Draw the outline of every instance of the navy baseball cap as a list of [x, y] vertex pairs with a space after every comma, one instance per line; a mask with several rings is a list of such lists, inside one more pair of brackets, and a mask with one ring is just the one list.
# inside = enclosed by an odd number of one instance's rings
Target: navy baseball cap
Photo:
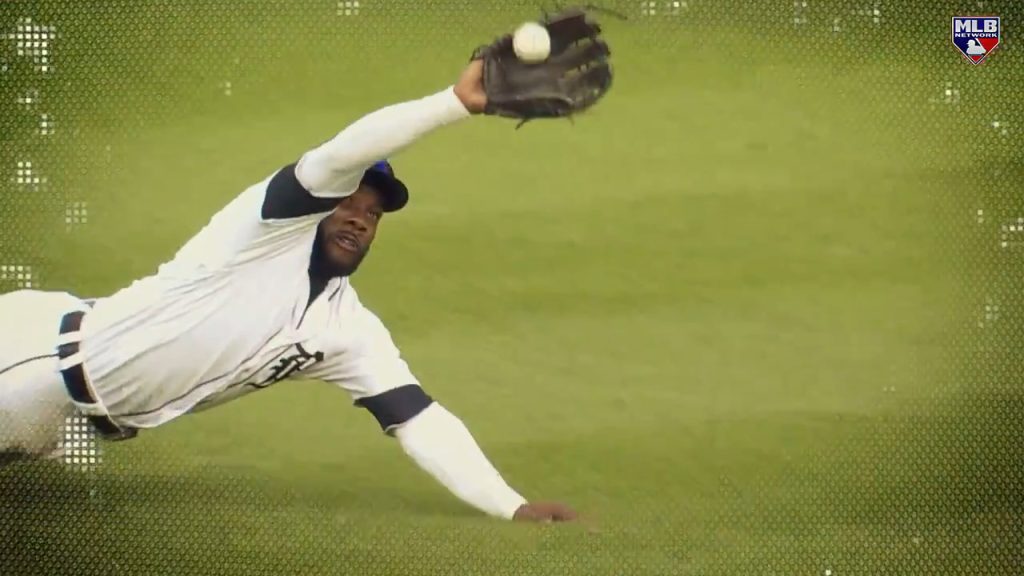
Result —
[[382, 195], [384, 212], [394, 212], [403, 208], [408, 201], [409, 197], [408, 187], [396, 177], [393, 168], [387, 160], [380, 160], [365, 171], [363, 181], [371, 186]]

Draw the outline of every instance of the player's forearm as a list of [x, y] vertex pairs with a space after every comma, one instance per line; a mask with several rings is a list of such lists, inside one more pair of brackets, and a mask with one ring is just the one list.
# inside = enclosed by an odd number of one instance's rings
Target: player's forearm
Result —
[[462, 500], [480, 510], [493, 516], [510, 519], [526, 500], [508, 485], [482, 452], [471, 434], [461, 421], [439, 404], [435, 403], [396, 430], [395, 434], [407, 454], [421, 467]]
[[452, 86], [444, 90], [422, 98], [385, 107], [368, 114], [351, 124], [330, 140], [305, 154], [299, 165], [298, 173], [301, 183], [311, 190], [317, 191], [331, 188], [333, 183], [347, 180], [346, 175], [361, 176], [362, 172], [375, 162], [389, 157], [434, 130], [470, 116], [470, 112], [456, 95]]

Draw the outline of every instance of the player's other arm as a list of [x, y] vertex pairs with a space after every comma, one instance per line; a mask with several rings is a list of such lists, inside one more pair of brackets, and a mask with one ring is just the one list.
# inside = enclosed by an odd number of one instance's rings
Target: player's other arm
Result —
[[508, 519], [535, 521], [566, 521], [575, 519], [576, 513], [565, 505], [554, 502], [529, 502], [509, 486], [485, 455], [463, 422], [438, 402], [432, 402], [412, 418], [393, 427], [391, 432], [399, 441], [403, 449], [416, 463], [461, 500], [493, 516]]
[[266, 219], [289, 218], [330, 211], [337, 199], [349, 195], [357, 189], [366, 170], [374, 163], [390, 157], [436, 129], [457, 122], [483, 110], [486, 100], [482, 84], [482, 63], [475, 61], [465, 69], [457, 82], [438, 92], [418, 99], [395, 104], [379, 109], [360, 118], [329, 140], [304, 154], [297, 163], [287, 166], [271, 179], [262, 208], [262, 216]]
[[462, 421], [426, 393], [419, 384], [406, 384], [377, 394], [357, 399], [355, 403], [370, 412], [385, 433], [398, 439], [405, 453], [423, 469], [463, 501], [492, 516], [510, 519], [527, 503], [526, 499], [509, 486], [485, 455]]
[[566, 521], [575, 519], [576, 513], [565, 505], [554, 502], [529, 502], [508, 484], [486, 456], [464, 423], [442, 405], [428, 396], [418, 384], [407, 384], [376, 395], [359, 399], [356, 404], [370, 411], [386, 433], [397, 438], [405, 453], [420, 467], [462, 501], [492, 516], [507, 519], [530, 521]]
[[425, 392], [409, 369], [380, 320], [368, 310], [361, 309], [355, 327], [359, 342], [333, 362], [316, 367], [308, 376], [328, 381], [348, 391], [355, 399], [355, 404], [371, 413], [385, 433], [396, 438], [406, 454], [425, 471], [462, 501], [492, 516], [509, 519], [541, 521], [572, 520], [576, 513], [562, 504], [546, 502], [530, 502], [509, 486], [485, 455], [463, 422]]

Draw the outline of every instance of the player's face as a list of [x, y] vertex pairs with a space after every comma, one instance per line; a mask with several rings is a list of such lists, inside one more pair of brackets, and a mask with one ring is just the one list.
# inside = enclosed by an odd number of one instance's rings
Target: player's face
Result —
[[335, 276], [348, 276], [355, 272], [368, 251], [374, 239], [379, 221], [383, 214], [380, 198], [375, 190], [363, 184], [356, 192], [342, 200], [331, 214], [325, 218], [320, 227], [321, 257], [326, 260], [322, 265]]

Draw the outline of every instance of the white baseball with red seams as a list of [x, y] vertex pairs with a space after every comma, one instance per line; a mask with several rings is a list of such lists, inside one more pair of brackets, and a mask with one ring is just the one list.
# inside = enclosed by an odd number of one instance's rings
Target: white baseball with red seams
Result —
[[550, 35], [545, 27], [535, 22], [528, 22], [521, 25], [515, 32], [513, 36], [513, 47], [518, 59], [528, 63], [534, 63], [546, 60], [550, 54], [551, 46]]

